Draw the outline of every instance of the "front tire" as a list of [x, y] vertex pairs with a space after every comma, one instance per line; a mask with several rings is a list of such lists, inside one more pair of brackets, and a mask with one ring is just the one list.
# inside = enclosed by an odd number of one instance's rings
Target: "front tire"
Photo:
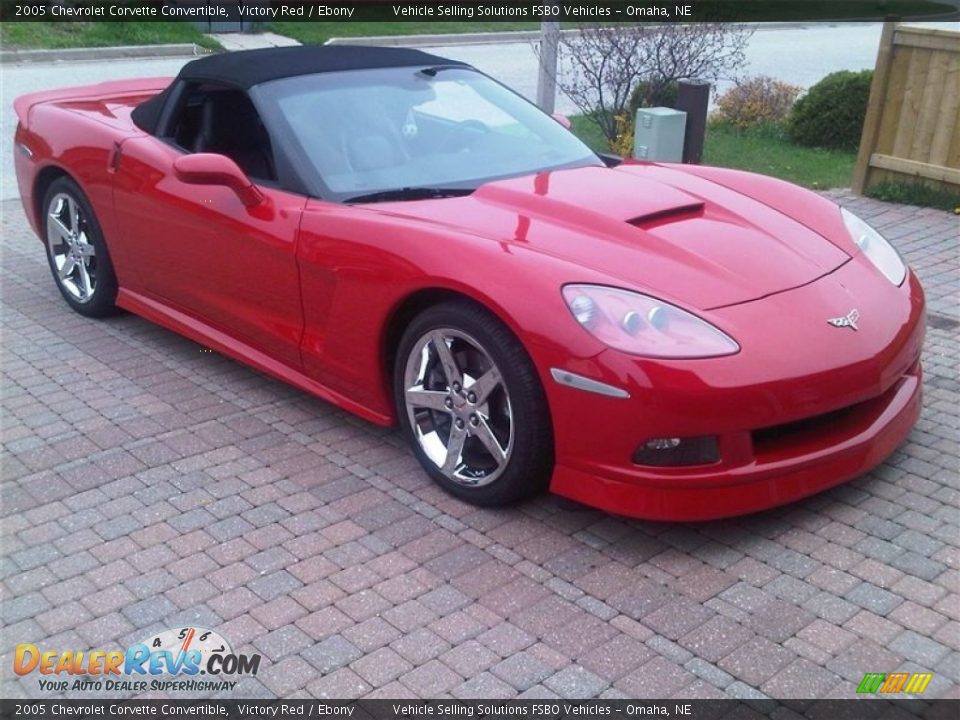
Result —
[[487, 506], [507, 504], [539, 492], [546, 486], [553, 464], [552, 432], [546, 400], [533, 364], [518, 340], [499, 320], [473, 303], [455, 300], [429, 308], [411, 322], [400, 341], [394, 371], [395, 400], [402, 429], [425, 471], [446, 491], [472, 504]]
[[90, 202], [77, 184], [69, 178], [61, 177], [52, 183], [46, 193], [43, 202], [42, 229], [45, 237], [48, 262], [56, 284], [65, 300], [76, 312], [89, 317], [104, 317], [116, 312], [117, 281], [102, 232]]

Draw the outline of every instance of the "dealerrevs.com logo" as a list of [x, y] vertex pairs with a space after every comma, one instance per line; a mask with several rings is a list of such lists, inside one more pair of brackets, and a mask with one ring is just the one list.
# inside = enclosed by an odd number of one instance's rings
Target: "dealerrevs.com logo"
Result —
[[57, 692], [71, 691], [164, 692], [207, 692], [232, 690], [242, 676], [255, 676], [259, 669], [261, 654], [235, 654], [226, 639], [214, 631], [195, 627], [187, 627], [165, 631], [123, 650], [62, 651], [54, 649], [42, 649], [31, 643], [17, 644], [14, 657], [14, 672], [21, 677], [36, 672], [43, 676], [39, 681], [40, 691]]

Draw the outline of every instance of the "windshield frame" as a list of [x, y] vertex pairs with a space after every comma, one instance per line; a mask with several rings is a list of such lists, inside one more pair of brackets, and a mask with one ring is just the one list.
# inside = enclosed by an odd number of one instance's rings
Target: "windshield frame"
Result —
[[[249, 94], [272, 138], [300, 179], [309, 196], [326, 201], [345, 204], [365, 192], [356, 190], [336, 191], [325, 181], [321, 172], [309, 159], [294, 129], [281, 109], [278, 94], [285, 84], [307, 77], [333, 75], [343, 76], [358, 73], [370, 73], [371, 69], [365, 69], [303, 75], [270, 81], [251, 87]], [[523, 172], [510, 172], [482, 178], [456, 182], [444, 182], [442, 187], [472, 191], [487, 183], [545, 172], [590, 166], [604, 166], [604, 160], [581, 140], [524, 96], [487, 74], [471, 66], [455, 65], [436, 65], [425, 68], [410, 66], [372, 69], [375, 71], [407, 71], [430, 70], [432, 75], [447, 69], [474, 73], [497, 85], [557, 125], [560, 130], [571, 134], [587, 151], [583, 157], [576, 160], [557, 164], [549, 164]], [[402, 187], [381, 189], [387, 191], [409, 189]]]

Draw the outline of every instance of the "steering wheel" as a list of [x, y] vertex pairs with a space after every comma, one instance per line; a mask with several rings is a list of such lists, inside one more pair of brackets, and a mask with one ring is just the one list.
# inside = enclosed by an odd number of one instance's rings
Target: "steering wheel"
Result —
[[439, 144], [438, 149], [441, 153], [459, 152], [467, 149], [482, 137], [490, 132], [490, 128], [484, 123], [475, 119], [468, 119], [457, 123], [449, 130]]

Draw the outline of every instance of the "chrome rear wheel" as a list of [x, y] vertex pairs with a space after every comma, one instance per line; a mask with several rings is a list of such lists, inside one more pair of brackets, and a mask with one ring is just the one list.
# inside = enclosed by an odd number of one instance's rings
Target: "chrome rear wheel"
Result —
[[116, 312], [115, 301], [118, 289], [116, 277], [101, 229], [91, 204], [76, 182], [65, 176], [53, 181], [47, 189], [43, 201], [42, 230], [49, 265], [58, 289], [65, 300], [77, 312], [88, 317], [103, 317]]
[[48, 250], [51, 261], [55, 267], [55, 276], [61, 288], [78, 303], [87, 303], [93, 298], [96, 290], [98, 269], [95, 246], [90, 242], [88, 221], [78, 202], [70, 195], [62, 192], [54, 195], [48, 204], [46, 221]]

